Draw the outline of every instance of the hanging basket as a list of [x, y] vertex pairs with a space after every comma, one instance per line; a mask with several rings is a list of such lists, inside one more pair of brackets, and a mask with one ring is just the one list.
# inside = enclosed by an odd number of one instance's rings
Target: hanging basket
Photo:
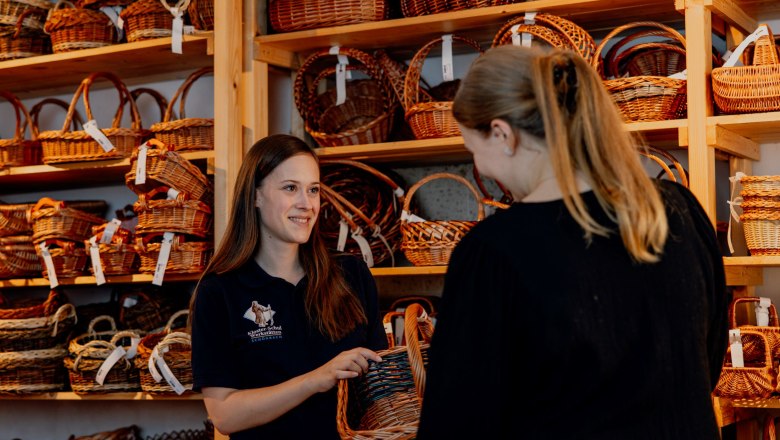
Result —
[[[135, 103], [126, 87], [118, 77], [108, 72], [97, 72], [91, 74], [81, 82], [71, 101], [62, 129], [58, 131], [47, 131], [39, 134], [39, 138], [43, 148], [43, 161], [48, 164], [55, 163], [93, 161], [129, 157], [133, 151], [142, 141], [150, 136], [150, 132], [142, 128], [140, 117]], [[115, 114], [110, 128], [99, 129], [113, 145], [113, 149], [107, 151], [86, 131], [69, 131], [79, 97], [83, 94], [83, 101], [88, 122], [94, 120], [89, 98], [89, 91], [93, 84], [99, 77], [109, 80], [119, 92], [118, 108]], [[126, 128], [120, 127], [125, 102], [130, 104], [131, 127]]]
[[23, 20], [27, 17], [31, 15], [33, 10], [29, 9], [20, 15], [15, 26], [9, 26], [0, 24], [0, 61], [23, 58], [52, 53], [50, 37], [40, 29], [34, 29], [23, 26]]
[[132, 206], [138, 217], [138, 222], [136, 228], [136, 234], [142, 234], [172, 232], [182, 234], [188, 234], [203, 238], [208, 236], [212, 233], [213, 217], [211, 208], [200, 200], [189, 200], [186, 193], [180, 192], [175, 199], [166, 199], [166, 194], [170, 188], [163, 186], [154, 189], [148, 193], [139, 195], [137, 202]]
[[30, 130], [32, 139], [29, 140], [25, 139], [26, 132], [31, 123], [30, 115], [24, 105], [16, 96], [9, 92], [0, 91], [0, 96], [9, 102], [14, 111], [15, 117], [15, 126], [13, 138], [9, 139], [0, 139], [0, 168], [9, 167], [33, 165], [41, 163], [41, 145], [37, 140], [37, 132]]
[[271, 26], [276, 32], [286, 32], [345, 25], [384, 20], [389, 18], [388, 0], [268, 0], [268, 13]]
[[[186, 118], [185, 113], [185, 102], [190, 89], [196, 80], [205, 75], [213, 75], [213, 67], [208, 66], [198, 70], [189, 75], [182, 85], [178, 89], [167, 108], [162, 122], [152, 125], [150, 129], [156, 138], [173, 150], [179, 151], [184, 150], [214, 150], [214, 118]], [[173, 116], [173, 108], [179, 99], [179, 120]]]
[[54, 239], [78, 241], [83, 241], [91, 236], [92, 227], [104, 223], [103, 219], [83, 211], [67, 206], [64, 201], [58, 201], [44, 196], [31, 210], [31, 214], [33, 222], [33, 240], [36, 244], [48, 239]]
[[43, 30], [51, 36], [52, 49], [54, 53], [59, 53], [91, 48], [104, 47], [114, 44], [117, 39], [116, 29], [107, 15], [101, 12], [88, 9], [76, 8], [71, 2], [61, 0], [49, 11]]
[[[165, 271], [166, 274], [182, 274], [203, 273], [213, 253], [213, 243], [209, 241], [190, 241], [182, 235], [175, 235]], [[140, 264], [139, 273], [154, 274], [161, 249], [162, 233], [151, 233], [136, 237], [136, 248], [140, 257]]]
[[551, 14], [539, 13], [532, 19], [528, 19], [524, 16], [518, 16], [507, 21], [499, 30], [494, 37], [491, 47], [511, 44], [518, 39], [518, 36], [525, 33], [531, 35], [535, 41], [541, 41], [550, 46], [555, 48], [572, 50], [580, 54], [587, 62], [591, 62], [595, 54], [597, 46], [589, 33], [579, 26], [567, 19]]
[[140, 373], [141, 387], [143, 391], [157, 395], [177, 395], [175, 389], [169, 381], [169, 378], [162, 375], [160, 369], [161, 365], [166, 364], [172, 375], [180, 384], [184, 395], [192, 394], [193, 379], [191, 365], [191, 336], [181, 328], [173, 328], [177, 318], [188, 316], [188, 310], [180, 310], [171, 317], [162, 332], [148, 334], [140, 342], [138, 348], [138, 354], [134, 362]]
[[[463, 177], [449, 173], [434, 173], [420, 180], [410, 188], [405, 199], [400, 227], [402, 236], [401, 249], [409, 261], [416, 266], [447, 265], [452, 252], [461, 239], [476, 223], [484, 218], [484, 208], [477, 190]], [[477, 221], [463, 221], [449, 220], [413, 222], [409, 221], [411, 200], [415, 192], [423, 185], [433, 180], [442, 178], [451, 179], [466, 186], [477, 203]]]

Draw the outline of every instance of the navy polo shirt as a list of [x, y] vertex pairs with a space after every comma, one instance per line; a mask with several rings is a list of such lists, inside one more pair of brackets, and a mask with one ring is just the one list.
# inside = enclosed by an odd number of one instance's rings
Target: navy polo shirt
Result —
[[[336, 260], [343, 270], [346, 280], [360, 299], [367, 313], [368, 326], [361, 325], [340, 341], [334, 343], [309, 324], [304, 307], [304, 297], [307, 281], [306, 276], [296, 285], [268, 274], [252, 259], [237, 270], [220, 275], [210, 274], [201, 281], [195, 303], [192, 330], [192, 366], [195, 390], [199, 391], [205, 387], [222, 387], [238, 389], [251, 389], [275, 385], [318, 368], [343, 351], [361, 346], [376, 350], [388, 348], [379, 312], [376, 284], [365, 263], [357, 257], [350, 255], [339, 255]], [[231, 435], [231, 439], [338, 438], [336, 427], [336, 387], [327, 392], [315, 394], [297, 407], [270, 423]]]

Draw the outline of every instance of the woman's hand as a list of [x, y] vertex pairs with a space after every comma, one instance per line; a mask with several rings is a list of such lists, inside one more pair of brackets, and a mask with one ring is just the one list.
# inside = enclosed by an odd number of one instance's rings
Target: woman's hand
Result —
[[338, 380], [354, 378], [368, 371], [369, 361], [382, 362], [381, 357], [371, 350], [363, 347], [356, 348], [342, 352], [325, 364], [309, 373], [308, 381], [314, 392], [324, 392], [329, 390], [335, 386]]

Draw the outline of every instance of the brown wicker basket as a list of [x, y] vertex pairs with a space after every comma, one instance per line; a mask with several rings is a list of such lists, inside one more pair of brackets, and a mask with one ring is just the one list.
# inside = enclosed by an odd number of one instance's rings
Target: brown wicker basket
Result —
[[0, 0], [0, 25], [13, 26], [17, 26], [22, 16], [22, 27], [34, 30], [43, 30], [45, 20], [48, 12], [52, 7], [51, 1], [45, 0]]
[[[37, 203], [21, 203], [19, 204], [0, 204], [0, 236], [15, 235], [32, 235], [33, 231], [32, 209]], [[89, 213], [96, 216], [102, 216], [107, 208], [106, 201], [71, 201], [65, 203], [68, 207]]]
[[40, 244], [44, 243], [47, 248], [52, 260], [57, 279], [79, 277], [87, 274], [86, 268], [88, 260], [88, 254], [82, 242], [77, 242], [55, 239], [48, 239], [36, 244], [35, 250], [38, 255], [41, 262], [43, 278], [49, 279], [49, 272], [44, 259], [43, 254], [40, 248]]
[[[685, 118], [687, 109], [687, 81], [683, 79], [678, 79], [648, 74], [653, 72], [648, 72], [643, 75], [613, 78], [604, 78], [604, 84], [613, 100], [620, 109], [625, 121], [632, 122], [655, 121]], [[614, 64], [616, 58], [602, 60], [602, 54], [613, 38], [627, 30], [647, 28], [657, 28], [674, 37], [681, 46], [685, 48], [685, 39], [674, 29], [660, 23], [648, 21], [641, 21], [626, 24], [616, 28], [601, 41], [592, 60], [592, 65], [600, 72], [609, 71], [609, 67], [603, 67], [607, 63]], [[634, 40], [630, 34], [627, 38]], [[635, 33], [643, 31], [632, 31]]]
[[[484, 208], [477, 190], [463, 177], [449, 173], [435, 173], [421, 179], [410, 188], [405, 199], [400, 227], [402, 236], [401, 249], [409, 261], [417, 266], [444, 265], [448, 264], [451, 253], [460, 240], [476, 223], [484, 218]], [[477, 221], [459, 221], [451, 220], [412, 222], [408, 220], [410, 213], [410, 202], [415, 192], [423, 185], [433, 180], [443, 178], [454, 180], [466, 186], [477, 203]]]
[[137, 0], [129, 5], [120, 13], [120, 17], [124, 20], [126, 28], [126, 37], [128, 42], [140, 41], [153, 38], [168, 37], [172, 36], [172, 28], [173, 16], [169, 9], [161, 3], [161, 0]]
[[44, 196], [31, 210], [31, 214], [33, 222], [33, 239], [36, 244], [47, 239], [55, 239], [81, 241], [88, 239], [91, 235], [92, 227], [104, 223], [103, 219], [83, 211], [67, 206], [64, 201], [58, 201]]
[[4, 91], [0, 91], [0, 96], [11, 104], [15, 114], [15, 127], [13, 139], [0, 139], [0, 168], [7, 167], [33, 165], [41, 163], [41, 145], [37, 140], [37, 133], [31, 129], [31, 135], [32, 139], [26, 141], [25, 136], [26, 132], [31, 123], [31, 118], [26, 108], [23, 104], [14, 94]]
[[[383, 75], [379, 66], [372, 56], [360, 50], [348, 48], [338, 48], [338, 54], [353, 59], [346, 67], [347, 71], [360, 71], [366, 73], [370, 79], [359, 79], [346, 81], [346, 101], [338, 105], [336, 88], [317, 95], [318, 84], [337, 71], [333, 65], [337, 57], [330, 49], [322, 49], [309, 56], [298, 71], [294, 85], [294, 95], [296, 107], [304, 120], [306, 129], [319, 145], [325, 147], [366, 144], [381, 142], [387, 139], [392, 123], [392, 117], [396, 107], [396, 100], [389, 80]], [[327, 67], [322, 67], [327, 62]]]
[[[213, 241], [189, 241], [184, 235], [176, 234], [173, 240], [168, 262], [165, 269], [165, 274], [183, 274], [202, 273], [213, 254]], [[136, 237], [136, 248], [140, 257], [140, 264], [139, 273], [154, 274], [160, 252], [163, 233], [151, 233]]]
[[383, 20], [389, 18], [388, 0], [268, 0], [268, 11], [270, 23], [273, 29], [278, 32], [286, 32], [344, 25]]
[[138, 87], [140, 88], [133, 89], [130, 93], [136, 103], [136, 105], [140, 112], [141, 108], [139, 105], [139, 97], [143, 95], [148, 95], [152, 97], [158, 108], [160, 113], [159, 119], [156, 120], [155, 124], [164, 120], [166, 110], [168, 106], [168, 100], [159, 92], [153, 89], [144, 87]]
[[[769, 326], [762, 326], [737, 323], [737, 308], [742, 304], [747, 305], [760, 302], [762, 298], [754, 297], [741, 297], [732, 299], [729, 309], [729, 316], [730, 328], [734, 329], [738, 328], [742, 331], [747, 330], [762, 333], [766, 337], [770, 352], [770, 356], [774, 359], [780, 359], [780, 321], [774, 304], [770, 304], [769, 309]], [[753, 339], [746, 341], [743, 347], [743, 356], [746, 361], [760, 361], [764, 356], [764, 347], [755, 343], [759, 341]]]
[[126, 185], [137, 194], [144, 194], [160, 186], [166, 186], [187, 194], [193, 200], [200, 200], [209, 205], [213, 203], [213, 188], [207, 177], [193, 164], [176, 152], [172, 151], [157, 139], [149, 139], [144, 145], [146, 149], [145, 174], [145, 182], [136, 184], [139, 149], [134, 150], [131, 159], [131, 169], [125, 176]]
[[[133, 273], [138, 265], [138, 255], [135, 246], [135, 238], [132, 232], [123, 228], [118, 228], [111, 238], [109, 243], [102, 243], [103, 234], [108, 223], [105, 223], [98, 226], [92, 226], [92, 233], [96, 241], [95, 245], [98, 249], [99, 257], [103, 275], [128, 275]], [[90, 240], [84, 240], [85, 248], [89, 249], [92, 244]], [[94, 270], [90, 264], [90, 269], [94, 274]]]
[[[440, 138], [460, 135], [460, 130], [452, 113], [452, 101], [433, 101], [427, 102], [420, 99], [420, 80], [423, 66], [426, 58], [431, 51], [433, 47], [442, 43], [442, 38], [437, 38], [429, 42], [417, 51], [410, 63], [404, 83], [404, 107], [406, 111], [406, 119], [417, 139]], [[478, 43], [472, 39], [452, 34], [453, 43], [458, 42], [464, 43], [480, 53], [482, 52]]]
[[712, 88], [715, 102], [721, 113], [746, 113], [775, 111], [780, 110], [780, 60], [771, 30], [766, 25], [767, 35], [760, 36], [755, 43], [752, 66], [737, 66], [716, 68], [712, 70]]
[[[134, 361], [136, 368], [140, 371], [141, 390], [157, 395], [192, 394], [193, 379], [191, 365], [191, 339], [189, 334], [185, 332], [183, 328], [176, 329], [173, 326], [177, 319], [188, 315], [189, 310], [180, 310], [171, 317], [163, 331], [146, 335], [138, 345], [138, 354]], [[172, 385], [160, 370], [167, 367], [181, 386], [183, 393], [177, 393]]]
[[[68, 1], [60, 0], [49, 12], [43, 30], [50, 35], [53, 52], [58, 53], [91, 48], [102, 47], [114, 44], [117, 39], [116, 29], [108, 16], [101, 12], [88, 9], [77, 8]], [[65, 8], [66, 4], [69, 8]]]
[[39, 318], [54, 315], [58, 309], [68, 302], [68, 298], [58, 289], [51, 289], [45, 300], [39, 302], [38, 300], [30, 304], [25, 301], [22, 307], [14, 307], [16, 303], [3, 304], [0, 310], [0, 320], [15, 319], [20, 319]]
[[186, 193], [179, 193], [175, 199], [166, 199], [166, 194], [170, 188], [162, 186], [154, 189], [148, 193], [139, 195], [137, 201], [134, 205], [134, 210], [138, 215], [138, 223], [136, 227], [136, 234], [142, 234], [172, 232], [193, 235], [199, 237], [207, 237], [212, 233], [213, 217], [211, 208], [200, 200], [189, 200]]
[[[64, 365], [68, 370], [71, 388], [74, 393], [81, 395], [98, 393], [140, 391], [140, 385], [139, 374], [131, 360], [136, 354], [137, 345], [140, 341], [142, 334], [136, 330], [130, 330], [118, 331], [114, 319], [106, 314], [93, 319], [89, 324], [87, 332], [70, 340], [68, 348], [69, 356], [64, 359]], [[104, 363], [120, 346], [126, 352], [111, 367], [109, 372], [105, 374], [102, 383], [98, 383], [98, 374]], [[105, 321], [111, 325], [110, 331], [95, 331], [96, 324]]]
[[[433, 333], [433, 326], [422, 306], [415, 303], [406, 307], [404, 333], [408, 345], [393, 347], [394, 338], [390, 334], [388, 338], [391, 348], [377, 352], [383, 358], [382, 362], [370, 363], [368, 372], [358, 378], [349, 380], [339, 380], [337, 395], [337, 429], [342, 439], [370, 440], [389, 439], [414, 439], [416, 435], [426, 380], [427, 355], [430, 339]], [[392, 313], [385, 316], [386, 329], [390, 318], [396, 314]]]
[[[0, 237], [0, 279], [29, 278], [40, 276], [42, 271], [42, 267], [37, 255], [31, 236], [9, 236], [7, 237]], [[0, 310], [0, 316], [2, 316], [2, 310]]]
[[15, 26], [9, 26], [0, 24], [0, 61], [14, 59], [25, 58], [52, 53], [50, 36], [48, 36], [41, 29], [33, 29], [23, 26], [23, 19], [32, 14], [33, 10], [27, 10], [19, 17]]
[[520, 2], [524, 0], [401, 0], [401, 8], [402, 12], [405, 17], [410, 17], [434, 14], [467, 9], [493, 6], [504, 5]]
[[101, 7], [110, 6], [126, 6], [132, 3], [137, 0], [77, 0], [75, 3], [77, 7], [82, 8], [100, 9]]
[[42, 316], [23, 318], [0, 319], [0, 352], [16, 352], [41, 350], [53, 348], [65, 343], [71, 330], [76, 322], [76, 309], [72, 304], [65, 302], [52, 313]]
[[[167, 108], [162, 122], [152, 125], [150, 129], [156, 138], [173, 150], [214, 150], [214, 118], [186, 118], [185, 113], [185, 102], [190, 89], [195, 81], [205, 75], [213, 75], [213, 67], [208, 66], [191, 73], [178, 89]], [[179, 120], [174, 117], [173, 109], [177, 100], [179, 100]]]
[[504, 24], [495, 35], [491, 47], [513, 44], [513, 36], [527, 33], [553, 47], [572, 50], [580, 54], [586, 61], [591, 62], [596, 51], [596, 45], [590, 34], [582, 28], [571, 21], [555, 15], [543, 13], [538, 13], [533, 19], [533, 23], [526, 24], [526, 16], [519, 16], [511, 19]]
[[743, 228], [747, 246], [751, 255], [761, 256], [780, 255], [780, 176], [743, 176], [738, 179], [743, 188], [740, 194], [743, 199], [741, 204], [742, 212], [738, 220], [743, 223]]
[[212, 31], [214, 28], [214, 0], [191, 0], [187, 10], [191, 22], [195, 29], [203, 31]]
[[124, 328], [136, 328], [148, 332], [156, 332], [163, 328], [172, 315], [177, 311], [188, 305], [189, 291], [178, 292], [169, 290], [167, 286], [159, 287], [149, 285], [126, 290], [119, 296], [119, 303], [121, 307], [119, 313], [119, 321]]
[[[130, 156], [135, 148], [150, 136], [150, 132], [142, 128], [140, 117], [134, 100], [130, 97], [130, 93], [120, 79], [110, 72], [97, 72], [91, 74], [81, 82], [71, 101], [62, 129], [40, 133], [39, 138], [43, 147], [43, 162], [49, 164], [54, 163], [90, 161], [122, 158]], [[111, 127], [99, 129], [113, 145], [113, 149], [107, 151], [86, 131], [69, 131], [79, 97], [83, 94], [83, 101], [88, 122], [94, 119], [89, 98], [89, 91], [95, 81], [100, 78], [109, 80], [119, 92], [118, 107], [113, 119]], [[120, 127], [123, 113], [124, 103], [130, 103], [131, 126], [128, 128]]]
[[777, 385], [777, 372], [773, 365], [770, 353], [769, 344], [766, 337], [763, 333], [746, 330], [740, 332], [743, 346], [757, 346], [763, 356], [757, 360], [751, 362], [745, 361], [745, 367], [740, 368], [732, 366], [730, 360], [730, 348], [726, 355], [719, 379], [713, 392], [715, 396], [731, 398], [766, 398], [776, 391]]

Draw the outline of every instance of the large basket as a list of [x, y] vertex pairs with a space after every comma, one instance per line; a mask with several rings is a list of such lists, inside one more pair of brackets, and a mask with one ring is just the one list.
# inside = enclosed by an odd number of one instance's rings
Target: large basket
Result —
[[755, 44], [752, 66], [719, 67], [712, 70], [712, 87], [715, 102], [721, 113], [744, 113], [776, 111], [780, 109], [780, 61], [772, 33], [767, 25], [767, 35], [760, 36]]
[[[185, 113], [185, 104], [188, 93], [195, 81], [205, 75], [213, 74], [213, 67], [209, 66], [200, 69], [189, 75], [176, 92], [167, 108], [162, 122], [153, 124], [150, 128], [156, 138], [173, 150], [214, 150], [214, 118], [186, 118]], [[179, 120], [173, 116], [173, 108], [179, 99]]]
[[[29, 278], [40, 276], [42, 269], [41, 263], [36, 253], [34, 245], [30, 236], [10, 236], [6, 237], [0, 237], [0, 279]], [[0, 310], [0, 316], [2, 316], [2, 310]]]
[[[203, 273], [213, 253], [213, 243], [209, 241], [189, 241], [182, 235], [175, 235], [165, 271], [166, 274], [182, 274]], [[163, 233], [152, 233], [136, 237], [136, 248], [140, 257], [140, 273], [154, 274], [161, 249]]]
[[21, 18], [23, 27], [28, 29], [37, 30], [42, 30], [46, 19], [47, 13], [52, 7], [51, 1], [45, 0], [0, 0], [0, 25], [13, 26], [17, 26]]
[[32, 138], [26, 141], [25, 136], [27, 129], [31, 124], [31, 118], [26, 108], [20, 100], [10, 92], [0, 91], [0, 96], [9, 102], [14, 110], [15, 118], [15, 126], [13, 138], [7, 139], [0, 139], [0, 168], [18, 166], [41, 164], [41, 145], [36, 139], [37, 133], [30, 129]]
[[763, 356], [757, 360], [752, 362], [745, 361], [745, 367], [739, 368], [733, 367], [730, 361], [730, 348], [726, 354], [720, 376], [713, 393], [716, 396], [730, 398], [766, 398], [776, 391], [777, 385], [777, 372], [773, 365], [770, 353], [769, 345], [765, 334], [748, 330], [744, 330], [740, 332], [743, 346], [755, 346], [759, 348]]
[[[135, 356], [138, 343], [143, 335], [135, 330], [118, 331], [114, 319], [106, 315], [95, 317], [89, 324], [87, 332], [70, 340], [68, 348], [69, 356], [64, 359], [64, 365], [68, 370], [71, 388], [73, 392], [80, 395], [111, 392], [119, 392], [140, 391], [140, 385], [139, 374], [131, 360]], [[104, 376], [102, 384], [97, 382], [97, 376], [106, 361], [118, 347], [122, 347], [125, 352]], [[96, 324], [103, 321], [108, 322], [111, 327], [109, 331], [95, 331]]]
[[172, 28], [173, 16], [167, 7], [163, 5], [160, 0], [139, 0], [132, 3], [121, 12], [120, 17], [126, 22], [126, 34], [128, 42], [140, 41], [153, 38], [168, 37], [172, 36]]
[[[417, 139], [438, 138], [456, 136], [460, 136], [460, 130], [452, 112], [452, 101], [426, 101], [421, 99], [420, 88], [420, 79], [425, 60], [433, 47], [442, 43], [442, 38], [438, 38], [428, 42], [427, 44], [417, 51], [410, 63], [404, 83], [404, 106], [406, 110], [405, 117]], [[481, 54], [482, 51], [478, 43], [471, 39], [456, 35], [452, 35], [453, 42], [463, 42]]]
[[[747, 330], [762, 333], [766, 337], [772, 359], [780, 358], [780, 321], [774, 304], [769, 304], [769, 326], [764, 326], [741, 324], [737, 323], [737, 308], [742, 304], [759, 303], [762, 298], [754, 297], [741, 297], [732, 299], [729, 309], [729, 316], [730, 328], [734, 329], [738, 328], [742, 331]], [[743, 347], [743, 356], [746, 361], [761, 361], [764, 355], [764, 347], [757, 343], [756, 339], [747, 340]]]
[[31, 209], [35, 204], [25, 203], [19, 204], [0, 204], [0, 236], [32, 235], [32, 224]]
[[137, 194], [144, 194], [160, 186], [166, 186], [185, 193], [193, 200], [200, 200], [207, 204], [213, 203], [213, 189], [207, 177], [194, 165], [178, 153], [171, 150], [157, 139], [151, 139], [146, 142], [145, 183], [136, 183], [139, 152], [138, 148], [132, 153], [130, 170], [125, 176], [126, 185]]
[[440, 13], [474, 8], [505, 5], [519, 2], [523, 0], [401, 0], [401, 8], [402, 12], [405, 17], [410, 17], [434, 14]]
[[[47, 247], [52, 260], [54, 270], [58, 279], [67, 278], [73, 278], [87, 274], [86, 269], [88, 258], [88, 254], [82, 242], [78, 242], [55, 239], [48, 239], [43, 241]], [[40, 248], [37, 244], [34, 250], [38, 253], [42, 268], [42, 274], [44, 278], [49, 278], [49, 271]]]
[[[92, 233], [95, 238], [95, 247], [97, 247], [102, 271], [104, 275], [128, 275], [133, 273], [137, 267], [138, 263], [138, 255], [135, 246], [135, 238], [132, 232], [126, 229], [119, 227], [112, 236], [110, 242], [107, 243], [101, 242], [108, 222], [100, 225], [92, 227]], [[89, 240], [84, 240], [85, 248], [89, 249], [93, 245]], [[89, 270], [93, 270], [91, 264]]]
[[591, 62], [596, 51], [596, 45], [590, 34], [582, 28], [569, 20], [552, 14], [540, 13], [533, 18], [532, 23], [529, 23], [525, 16], [518, 16], [507, 21], [499, 30], [494, 37], [491, 47], [512, 44], [516, 40], [515, 35], [526, 33], [550, 46], [561, 49], [569, 49], [578, 53], [587, 61]]
[[187, 7], [187, 11], [193, 26], [198, 30], [205, 31], [212, 31], [214, 28], [214, 0], [191, 0], [189, 6]]
[[54, 348], [65, 343], [76, 321], [76, 308], [71, 304], [64, 301], [68, 299], [57, 299], [63, 303], [52, 313], [42, 316], [23, 318], [0, 319], [0, 352], [20, 352], [42, 350]]
[[268, 0], [268, 11], [271, 27], [278, 32], [286, 32], [344, 25], [383, 20], [389, 17], [389, 9], [386, 0]]
[[383, 75], [375, 59], [371, 55], [356, 49], [338, 48], [338, 54], [353, 59], [345, 68], [349, 71], [361, 71], [367, 74], [370, 79], [351, 80], [346, 82], [345, 103], [337, 104], [337, 89], [331, 89], [318, 96], [318, 84], [337, 71], [332, 65], [322, 68], [325, 61], [336, 61], [337, 57], [330, 49], [322, 49], [309, 56], [298, 71], [294, 85], [294, 95], [296, 107], [305, 121], [305, 128], [320, 146], [325, 147], [366, 144], [382, 142], [388, 138], [396, 105], [395, 97], [388, 79]]
[[0, 61], [13, 59], [26, 58], [51, 53], [51, 41], [48, 35], [47, 35], [39, 29], [33, 29], [23, 26], [23, 19], [32, 14], [32, 10], [28, 10], [19, 16], [15, 27], [0, 24]]
[[91, 237], [92, 227], [104, 223], [103, 219], [83, 211], [67, 206], [64, 201], [58, 201], [44, 196], [31, 210], [31, 214], [33, 222], [33, 239], [36, 244], [47, 239], [54, 239], [82, 241]]
[[[142, 141], [150, 136], [150, 132], [142, 128], [140, 116], [134, 101], [123, 82], [113, 74], [108, 72], [97, 72], [91, 74], [81, 82], [70, 103], [69, 109], [61, 130], [42, 132], [39, 136], [43, 149], [43, 161], [48, 164], [54, 163], [102, 160], [129, 157], [133, 151]], [[115, 114], [110, 128], [101, 128], [102, 132], [113, 145], [113, 149], [106, 151], [87, 131], [69, 131], [79, 97], [83, 94], [83, 101], [88, 122], [94, 119], [89, 98], [89, 91], [95, 81], [100, 78], [107, 79], [112, 83], [119, 93], [117, 110]], [[130, 103], [131, 127], [120, 127], [125, 103]]]
[[182, 394], [192, 394], [193, 379], [191, 365], [191, 336], [181, 328], [177, 329], [172, 326], [180, 316], [188, 316], [188, 310], [182, 310], [177, 312], [171, 317], [163, 331], [146, 335], [139, 344], [137, 357], [134, 361], [136, 367], [140, 373], [141, 387], [143, 391], [157, 395], [178, 395], [168, 377], [164, 377], [159, 370], [165, 370], [166, 365], [173, 377], [180, 383], [183, 390]]
[[[687, 111], [687, 80], [647, 74], [635, 76], [623, 76], [610, 79], [604, 72], [610, 70], [603, 64], [614, 64], [615, 58], [602, 60], [602, 55], [613, 38], [625, 31], [640, 28], [654, 28], [662, 30], [665, 35], [673, 36], [678, 44], [685, 48], [685, 39], [674, 29], [659, 23], [647, 21], [627, 23], [616, 28], [601, 41], [591, 62], [594, 67], [605, 77], [604, 84], [606, 88], [619, 108], [625, 121], [632, 122], [657, 121], [684, 118]], [[633, 31], [633, 35], [639, 32], [644, 36], [648, 33], [641, 31]], [[625, 38], [634, 40], [631, 34]]]
[[[407, 346], [392, 347], [394, 339], [391, 334], [388, 338], [391, 348], [377, 352], [383, 358], [382, 362], [370, 364], [368, 372], [358, 378], [349, 380], [339, 380], [337, 398], [337, 429], [342, 439], [370, 440], [381, 439], [414, 439], [416, 435], [426, 380], [427, 355], [430, 339], [433, 333], [433, 325], [421, 305], [415, 303], [406, 307], [404, 331]], [[395, 315], [391, 314], [385, 318], [386, 331], [390, 323], [387, 318]]]
[[[479, 194], [472, 184], [462, 177], [451, 173], [436, 173], [425, 177], [413, 185], [409, 190], [405, 199], [400, 227], [402, 236], [401, 249], [409, 261], [417, 266], [447, 265], [451, 254], [455, 247], [462, 238], [476, 223], [484, 218], [484, 208]], [[409, 221], [411, 200], [415, 192], [423, 185], [433, 180], [443, 178], [454, 180], [466, 186], [474, 198], [477, 204], [477, 221], [464, 221], [448, 220], [413, 222]]]
[[138, 222], [136, 228], [136, 234], [142, 234], [172, 232], [183, 234], [188, 234], [203, 238], [209, 236], [212, 232], [213, 218], [211, 208], [203, 202], [198, 200], [189, 200], [186, 193], [179, 193], [175, 199], [166, 199], [166, 194], [169, 188], [162, 186], [152, 190], [148, 193], [139, 195], [137, 200], [133, 206], [134, 210], [138, 215]]
[[[43, 30], [51, 36], [52, 49], [54, 53], [59, 53], [91, 48], [103, 47], [114, 44], [117, 39], [116, 29], [108, 16], [101, 12], [88, 9], [76, 8], [71, 2], [60, 0], [49, 12]], [[70, 6], [69, 9], [63, 6]]]

